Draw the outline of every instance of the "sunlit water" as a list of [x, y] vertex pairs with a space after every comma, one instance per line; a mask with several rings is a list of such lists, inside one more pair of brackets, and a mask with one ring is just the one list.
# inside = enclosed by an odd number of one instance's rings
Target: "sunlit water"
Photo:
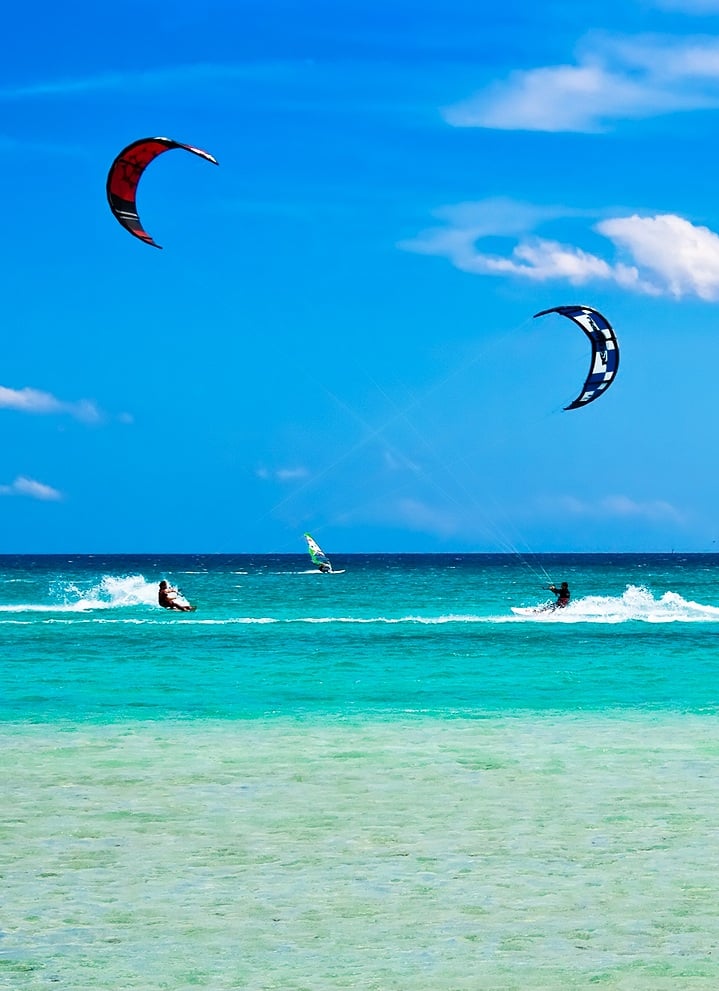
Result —
[[[3, 810], [0, 816], [0, 987], [90, 989], [411, 989], [717, 988], [719, 761], [719, 558], [673, 556], [616, 558], [350, 557], [334, 562], [345, 574], [309, 574], [303, 558], [0, 559], [0, 733]], [[574, 598], [567, 610], [521, 617], [512, 611], [548, 600], [541, 586], [567, 578]], [[170, 614], [156, 607], [156, 585], [162, 576], [181, 586], [198, 612]]]

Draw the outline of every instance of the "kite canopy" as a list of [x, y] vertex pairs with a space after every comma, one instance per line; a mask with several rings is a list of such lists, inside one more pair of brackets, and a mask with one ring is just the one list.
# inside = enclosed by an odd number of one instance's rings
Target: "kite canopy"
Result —
[[578, 305], [566, 305], [543, 310], [533, 316], [538, 317], [551, 313], [557, 313], [570, 319], [581, 328], [589, 339], [592, 347], [592, 354], [590, 370], [580, 393], [574, 401], [563, 409], [572, 410], [585, 406], [597, 398], [608, 389], [615, 377], [619, 366], [619, 351], [617, 339], [610, 323], [599, 311], [588, 306]]
[[137, 187], [146, 167], [159, 155], [171, 149], [183, 149], [199, 156], [217, 165], [216, 159], [205, 151], [164, 137], [140, 139], [127, 146], [115, 159], [109, 171], [107, 179], [107, 196], [110, 207], [117, 220], [132, 234], [150, 245], [160, 248], [149, 234], [144, 230], [137, 211], [136, 198]]

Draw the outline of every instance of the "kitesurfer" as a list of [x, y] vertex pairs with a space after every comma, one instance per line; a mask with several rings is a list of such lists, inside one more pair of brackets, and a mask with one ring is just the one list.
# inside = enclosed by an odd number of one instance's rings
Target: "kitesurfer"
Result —
[[554, 608], [563, 608], [568, 605], [570, 598], [570, 592], [567, 581], [563, 581], [558, 589], [555, 585], [548, 586], [548, 590], [555, 594], [557, 598]]
[[159, 584], [158, 595], [158, 602], [161, 607], [174, 610], [185, 611], [192, 611], [192, 606], [180, 604], [176, 599], [179, 591], [169, 586], [166, 580], [162, 580]]

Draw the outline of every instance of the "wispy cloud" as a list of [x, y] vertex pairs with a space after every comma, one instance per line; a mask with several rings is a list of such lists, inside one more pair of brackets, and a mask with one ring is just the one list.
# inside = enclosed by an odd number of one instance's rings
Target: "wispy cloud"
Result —
[[395, 449], [385, 448], [382, 453], [382, 461], [386, 469], [390, 472], [403, 472], [408, 471], [414, 474], [421, 474], [422, 470], [419, 464]]
[[443, 536], [450, 536], [457, 532], [457, 520], [451, 513], [416, 499], [405, 498], [398, 501], [395, 507], [395, 520], [411, 530]]
[[76, 143], [42, 140], [35, 136], [29, 137], [25, 135], [21, 137], [4, 134], [0, 134], [0, 151], [10, 154], [39, 154], [45, 156], [65, 157], [71, 159], [87, 156], [87, 146], [80, 141]]
[[295, 467], [275, 468], [271, 469], [264, 467], [258, 468], [255, 473], [258, 478], [265, 480], [284, 482], [289, 482], [307, 478], [310, 474], [307, 468], [299, 466]]
[[344, 514], [343, 522], [355, 524], [359, 523], [398, 527], [407, 530], [442, 537], [447, 537], [463, 531], [463, 521], [455, 514], [441, 507], [435, 506], [421, 499], [410, 497], [383, 499], [381, 504], [371, 508], [366, 506], [356, 512]]
[[51, 394], [28, 387], [18, 390], [0, 386], [0, 409], [11, 409], [23, 412], [42, 415], [57, 414], [66, 414], [87, 423], [97, 423], [103, 419], [103, 415], [93, 401], [85, 399], [71, 402], [60, 400]]
[[[427, 229], [413, 239], [399, 243], [400, 249], [446, 258], [459, 270], [486, 276], [522, 278], [534, 282], [563, 281], [575, 286], [596, 282], [614, 283], [632, 291], [651, 295], [694, 296], [707, 301], [719, 300], [719, 236], [708, 228], [694, 225], [679, 216], [668, 214], [643, 217], [635, 214], [601, 220], [591, 228], [613, 244], [613, 257], [605, 258], [578, 246], [544, 238], [534, 233], [530, 227], [547, 219], [558, 219], [559, 209], [532, 210], [530, 206], [502, 201], [507, 212], [498, 209], [498, 200], [486, 203], [461, 204], [438, 211], [437, 215], [446, 220], [445, 225]], [[517, 241], [504, 255], [481, 251], [482, 238], [510, 235]], [[520, 230], [523, 221], [528, 229]]]
[[710, 14], [719, 12], [719, 0], [653, 0], [653, 5], [659, 9], [674, 10], [688, 14]]
[[651, 36], [621, 37], [593, 34], [581, 41], [574, 63], [517, 70], [467, 99], [444, 109], [443, 114], [449, 124], [459, 127], [478, 127], [507, 130], [532, 130], [552, 132], [601, 132], [617, 121], [642, 119], [675, 112], [719, 108], [719, 38], [681, 39]]
[[558, 508], [563, 512], [576, 517], [607, 518], [630, 520], [641, 520], [653, 523], [671, 522], [676, 523], [685, 523], [685, 516], [675, 507], [666, 501], [658, 500], [640, 502], [623, 495], [611, 495], [595, 501], [582, 500], [574, 497], [566, 496], [551, 500], [547, 507], [555, 515]]
[[63, 498], [61, 493], [57, 490], [49, 486], [35, 480], [22, 476], [18, 476], [10, 485], [0, 485], [0, 496], [23, 496], [42, 501], [58, 501]]
[[26, 99], [81, 96], [101, 92], [160, 89], [181, 83], [216, 82], [235, 80], [252, 80], [271, 79], [298, 71], [306, 62], [262, 61], [233, 64], [198, 63], [161, 67], [152, 69], [101, 73], [82, 77], [39, 81], [0, 88], [0, 101], [8, 102]]

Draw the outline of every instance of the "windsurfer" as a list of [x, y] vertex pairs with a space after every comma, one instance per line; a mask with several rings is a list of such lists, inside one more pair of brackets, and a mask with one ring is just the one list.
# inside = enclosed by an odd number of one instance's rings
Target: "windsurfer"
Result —
[[570, 598], [570, 592], [567, 581], [564, 581], [559, 588], [553, 585], [548, 586], [548, 590], [555, 594], [557, 598], [554, 608], [563, 608], [568, 605]]
[[177, 600], [178, 590], [169, 586], [166, 580], [162, 580], [159, 584], [158, 595], [158, 603], [161, 607], [173, 610], [184, 611], [192, 611], [192, 606], [188, 605], [184, 605], [176, 601]]
[[333, 569], [330, 561], [316, 542], [308, 532], [304, 534], [307, 543], [308, 549], [312, 562], [321, 573], [331, 573]]

